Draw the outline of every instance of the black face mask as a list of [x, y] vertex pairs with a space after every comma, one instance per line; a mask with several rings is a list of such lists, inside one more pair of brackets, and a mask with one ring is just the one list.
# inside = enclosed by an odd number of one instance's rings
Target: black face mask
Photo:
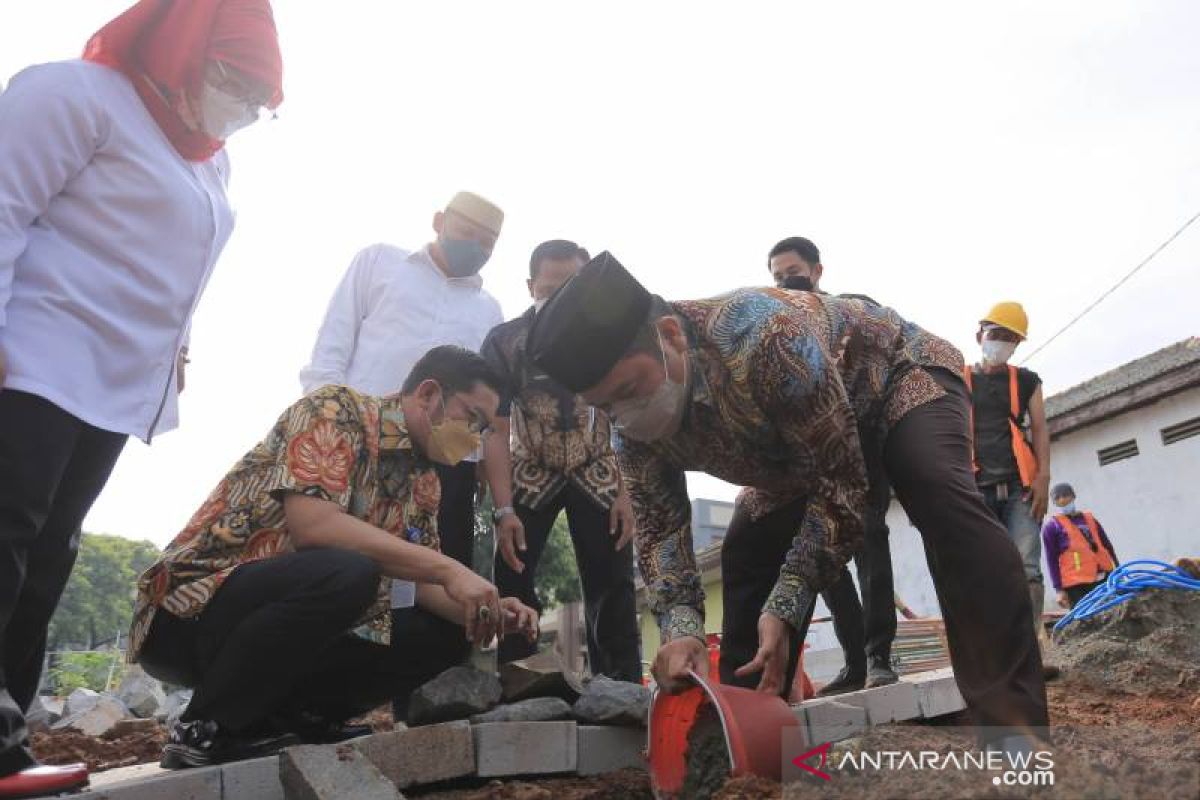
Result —
[[782, 282], [782, 288], [801, 291], [813, 291], [814, 286], [810, 278], [804, 275], [790, 275]]

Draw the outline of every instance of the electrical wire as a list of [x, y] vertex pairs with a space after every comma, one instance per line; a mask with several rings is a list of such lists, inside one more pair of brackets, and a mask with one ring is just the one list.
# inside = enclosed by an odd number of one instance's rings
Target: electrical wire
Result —
[[[1123, 564], [1110, 573], [1106, 580], [1086, 595], [1063, 617], [1053, 627], [1056, 632], [1072, 622], [1090, 618], [1127, 601], [1146, 589], [1168, 589], [1200, 591], [1200, 579], [1195, 578], [1181, 568], [1155, 560], [1138, 560]], [[1158, 569], [1149, 569], [1147, 565]]]
[[1117, 282], [1049, 338], [1030, 353], [1021, 362], [1022, 366], [1027, 363], [1050, 344], [1079, 321], [1130, 279], [1139, 271], [1149, 263], [1200, 218], [1200, 210], [1178, 229], [1143, 260], [1121, 278]]

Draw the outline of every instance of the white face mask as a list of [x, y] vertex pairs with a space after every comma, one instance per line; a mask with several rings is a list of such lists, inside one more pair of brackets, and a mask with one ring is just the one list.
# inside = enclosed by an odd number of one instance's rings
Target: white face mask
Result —
[[687, 362], [685, 357], [685, 378], [683, 382], [675, 382], [670, 377], [660, 331], [659, 336], [660, 351], [663, 357], [664, 379], [654, 393], [646, 397], [620, 401], [613, 404], [610, 415], [623, 436], [642, 442], [650, 442], [672, 435], [679, 429], [686, 406], [686, 376]]
[[984, 338], [981, 344], [983, 359], [984, 363], [993, 366], [1006, 365], [1017, 347], [1018, 343]]
[[534, 301], [535, 312], [540, 312], [547, 302], [548, 302], [549, 298], [542, 298]]
[[223, 141], [241, 129], [257, 121], [257, 113], [247, 102], [214, 87], [206, 82], [202, 87], [200, 101], [201, 128], [208, 136]]
[[1060, 513], [1068, 515], [1072, 515], [1076, 513], [1076, 505], [1074, 499], [1064, 505], [1058, 506]]

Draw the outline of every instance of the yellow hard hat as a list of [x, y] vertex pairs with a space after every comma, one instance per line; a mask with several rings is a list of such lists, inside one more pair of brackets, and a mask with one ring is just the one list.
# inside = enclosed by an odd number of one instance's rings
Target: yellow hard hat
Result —
[[990, 323], [1000, 326], [1019, 335], [1023, 339], [1027, 338], [1028, 324], [1028, 317], [1021, 304], [1011, 301], [1005, 301], [995, 304], [988, 313], [980, 320], [981, 324]]

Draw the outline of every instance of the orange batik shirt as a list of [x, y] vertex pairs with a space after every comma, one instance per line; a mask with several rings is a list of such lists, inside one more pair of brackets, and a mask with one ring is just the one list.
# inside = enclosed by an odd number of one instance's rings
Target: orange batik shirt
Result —
[[[412, 447], [398, 396], [370, 397], [341, 386], [326, 386], [301, 399], [283, 413], [266, 438], [238, 461], [153, 566], [139, 578], [128, 658], [135, 659], [159, 608], [184, 619], [198, 616], [230, 573], [239, 565], [293, 551], [282, 501], [291, 492], [333, 501], [349, 514], [409, 542], [439, 549], [436, 520], [441, 488], [432, 463]], [[372, 641], [387, 643], [390, 636], [390, 578], [381, 578], [377, 602], [368, 609], [355, 632]]]

